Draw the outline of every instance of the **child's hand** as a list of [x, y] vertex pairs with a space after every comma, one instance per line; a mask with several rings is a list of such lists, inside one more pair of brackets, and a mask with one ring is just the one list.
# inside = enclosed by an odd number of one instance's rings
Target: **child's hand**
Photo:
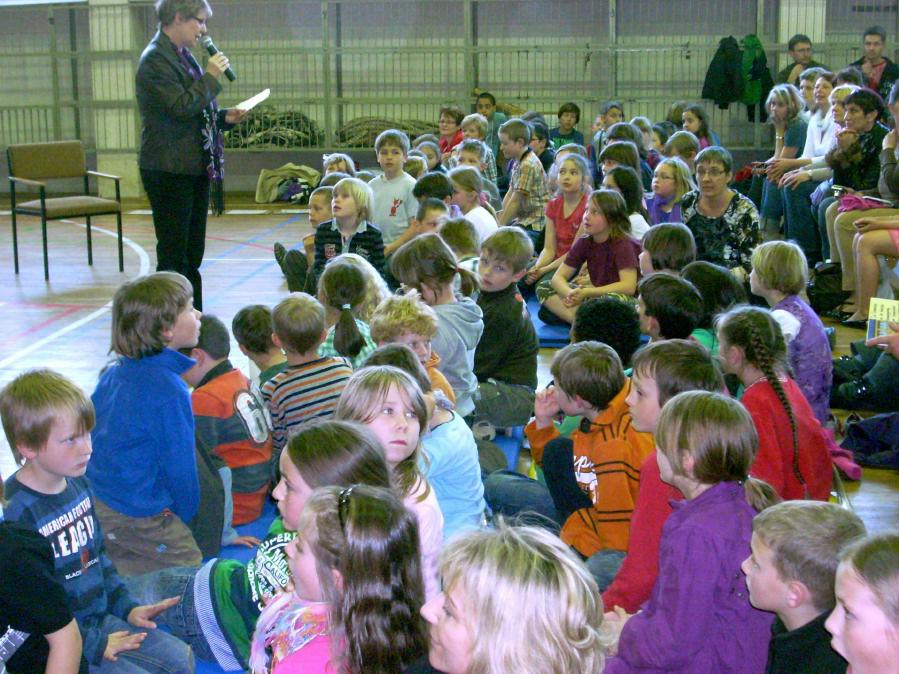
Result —
[[525, 276], [524, 280], [526, 284], [531, 285], [535, 283], [542, 275], [544, 273], [541, 267], [537, 267], [535, 266], [530, 269]]
[[552, 425], [554, 419], [561, 411], [560, 407], [555, 394], [555, 386], [550, 386], [545, 389], [536, 393], [534, 407], [536, 423], [538, 428], [544, 428]]
[[156, 623], [152, 619], [169, 608], [175, 606], [180, 600], [181, 596], [175, 596], [160, 601], [154, 604], [139, 606], [132, 609], [128, 616], [127, 621], [136, 627], [151, 628], [156, 628]]
[[858, 142], [859, 137], [856, 131], [846, 128], [844, 128], [837, 132], [837, 140], [839, 148], [845, 150], [851, 147]]
[[103, 656], [105, 660], [112, 661], [117, 661], [117, 655], [122, 652], [139, 649], [142, 642], [146, 636], [145, 632], [136, 633], [132, 634], [127, 631], [118, 631], [107, 634], [107, 644]]
[[584, 289], [578, 287], [571, 290], [571, 292], [562, 300], [566, 307], [573, 307], [579, 305], [585, 298], [584, 293]]
[[603, 625], [606, 629], [606, 633], [610, 638], [610, 645], [607, 651], [609, 655], [616, 655], [618, 651], [618, 645], [621, 633], [626, 622], [633, 616], [617, 605], [613, 610], [604, 614]]
[[254, 536], [238, 536], [229, 543], [229, 545], [241, 545], [246, 547], [251, 548], [255, 547], [261, 544], [261, 540]]

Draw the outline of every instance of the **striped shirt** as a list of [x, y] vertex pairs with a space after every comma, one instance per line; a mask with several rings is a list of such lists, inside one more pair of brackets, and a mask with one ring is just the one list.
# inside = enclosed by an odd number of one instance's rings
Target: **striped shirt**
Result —
[[344, 357], [324, 357], [310, 362], [288, 367], [263, 385], [262, 394], [269, 408], [273, 424], [273, 446], [279, 452], [302, 423], [314, 418], [330, 417], [334, 413], [339, 397], [352, 373], [350, 362]]

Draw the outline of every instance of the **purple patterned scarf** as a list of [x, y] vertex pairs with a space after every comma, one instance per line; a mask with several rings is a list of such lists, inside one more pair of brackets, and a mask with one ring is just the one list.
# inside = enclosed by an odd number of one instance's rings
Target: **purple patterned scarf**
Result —
[[[224, 175], [224, 144], [222, 131], [218, 126], [218, 106], [214, 97], [209, 105], [203, 110], [204, 121], [203, 138], [203, 148], [206, 156], [207, 172], [210, 182], [210, 204], [214, 214], [220, 215], [224, 209], [223, 179]], [[203, 75], [201, 67], [187, 48], [177, 49], [180, 62], [190, 76], [199, 81]]]

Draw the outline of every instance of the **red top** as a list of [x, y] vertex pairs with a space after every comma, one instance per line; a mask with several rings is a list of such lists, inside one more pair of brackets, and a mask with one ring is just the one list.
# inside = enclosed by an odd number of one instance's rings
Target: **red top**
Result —
[[788, 415], [768, 380], [760, 380], [746, 388], [741, 401], [753, 418], [759, 438], [759, 451], [749, 474], [769, 483], [783, 499], [790, 500], [808, 498], [827, 501], [832, 487], [833, 469], [825, 433], [798, 385], [791, 378], [780, 380], [797, 420], [799, 447], [799, 466], [801, 474], [807, 486], [808, 493], [793, 472], [793, 442]]
[[462, 142], [463, 138], [463, 133], [460, 128], [450, 139], [440, 138], [439, 141], [439, 146], [441, 154], [449, 152]]
[[556, 258], [566, 255], [574, 242], [575, 236], [583, 218], [587, 203], [588, 194], [585, 193], [576, 207], [569, 216], [564, 217], [564, 196], [560, 195], [550, 200], [546, 207], [546, 217], [553, 221], [556, 240]]
[[632, 517], [627, 554], [612, 583], [602, 594], [604, 610], [610, 610], [619, 605], [629, 613], [635, 613], [650, 595], [658, 574], [660, 541], [664, 524], [672, 512], [671, 501], [684, 499], [680, 491], [662, 481], [655, 452], [652, 452], [641, 465], [639, 490]]

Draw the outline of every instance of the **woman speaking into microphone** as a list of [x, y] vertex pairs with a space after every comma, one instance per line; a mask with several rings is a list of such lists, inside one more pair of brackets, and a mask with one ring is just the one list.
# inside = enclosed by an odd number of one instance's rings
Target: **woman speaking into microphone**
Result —
[[142, 181], [151, 205], [157, 242], [157, 271], [167, 270], [182, 273], [193, 285], [195, 307], [202, 310], [202, 282], [199, 270], [204, 255], [206, 222], [211, 190], [213, 210], [218, 213], [223, 209], [223, 131], [243, 120], [247, 113], [236, 109], [219, 109], [215, 98], [222, 88], [220, 81], [229, 66], [228, 58], [220, 52], [210, 56], [204, 71], [190, 51], [206, 33], [206, 23], [213, 12], [206, 0], [157, 0], [155, 5], [160, 28], [141, 55], [136, 77], [136, 91], [142, 125], [139, 164]]

